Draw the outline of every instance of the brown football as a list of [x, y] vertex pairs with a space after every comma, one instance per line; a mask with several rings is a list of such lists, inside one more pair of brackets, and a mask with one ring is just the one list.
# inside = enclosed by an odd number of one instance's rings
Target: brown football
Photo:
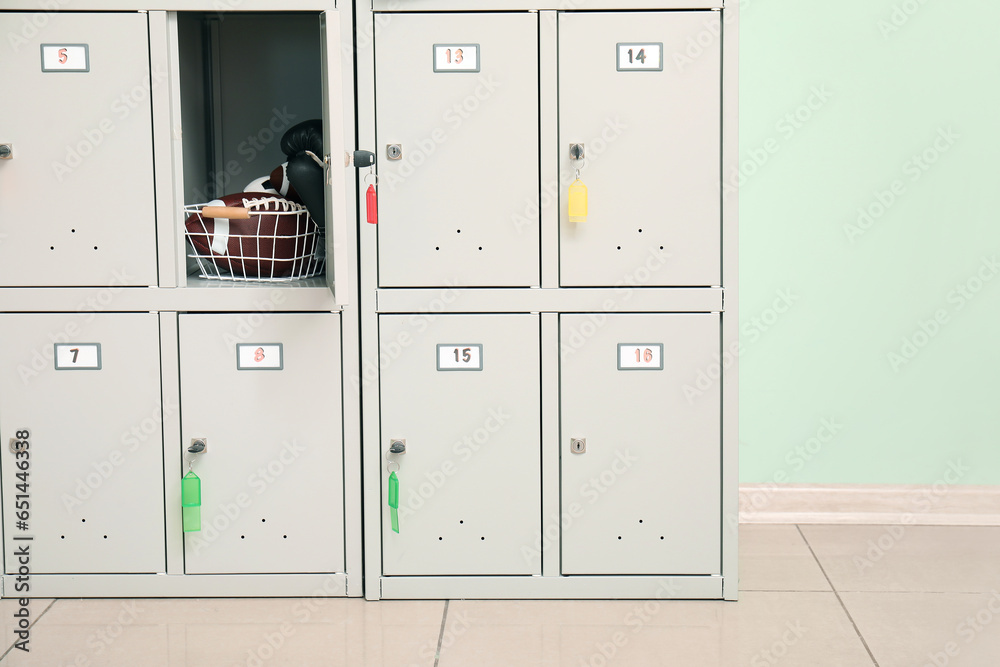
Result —
[[198, 254], [205, 260], [211, 261], [222, 270], [236, 277], [251, 278], [274, 278], [290, 276], [295, 268], [300, 268], [313, 257], [318, 237], [316, 224], [302, 206], [272, 194], [247, 192], [228, 195], [209, 203], [205, 206], [243, 207], [251, 211], [249, 219], [206, 218], [198, 214], [191, 215], [185, 223], [189, 239]]

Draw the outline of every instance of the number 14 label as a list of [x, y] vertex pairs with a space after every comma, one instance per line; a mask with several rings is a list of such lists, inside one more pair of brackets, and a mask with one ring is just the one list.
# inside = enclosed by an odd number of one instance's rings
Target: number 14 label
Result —
[[646, 343], [644, 344], [618, 344], [618, 370], [663, 370], [663, 343]]
[[662, 43], [617, 43], [617, 71], [663, 71], [662, 50]]

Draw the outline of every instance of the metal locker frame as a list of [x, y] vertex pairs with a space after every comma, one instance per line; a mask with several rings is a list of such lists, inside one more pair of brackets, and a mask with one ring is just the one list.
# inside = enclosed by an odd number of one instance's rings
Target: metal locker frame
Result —
[[[149, 16], [149, 66], [167, 73], [164, 85], [151, 87], [153, 156], [158, 281], [153, 287], [0, 287], [0, 313], [34, 313], [141, 312], [157, 314], [160, 331], [161, 390], [165, 403], [179, 404], [178, 313], [220, 312], [264, 316], [269, 312], [333, 312], [341, 315], [341, 378], [316, 378], [316, 382], [341, 381], [344, 455], [344, 519], [345, 567], [343, 572], [305, 574], [185, 575], [180, 500], [180, 481], [182, 474], [180, 417], [176, 413], [162, 420], [166, 531], [164, 546], [166, 568], [157, 574], [32, 575], [30, 592], [16, 591], [10, 574], [0, 577], [0, 597], [127, 597], [362, 596], [363, 588], [362, 565], [360, 412], [359, 315], [357, 285], [356, 170], [341, 161], [347, 147], [355, 145], [353, 49], [353, 29], [350, 3], [327, 0], [294, 0], [280, 4], [270, 0], [242, 0], [235, 12], [314, 12], [325, 21], [323, 50], [324, 112], [328, 127], [343, 127], [343, 132], [325, 132], [324, 139], [328, 162], [327, 219], [332, 221], [327, 236], [329, 258], [326, 285], [316, 280], [288, 287], [267, 283], [221, 286], [186, 280], [185, 250], [182, 226], [184, 201], [177, 12], [219, 12], [218, 3], [211, 0], [163, 0], [152, 5], [134, 0], [83, 0], [67, 10], [52, 10], [54, 14], [93, 11], [137, 12]], [[38, 7], [24, 0], [4, 9], [38, 12]]]
[[[392, 313], [419, 314], [530, 312], [541, 314], [542, 516], [545, 521], [560, 514], [559, 457], [567, 442], [560, 442], [559, 409], [559, 313], [618, 312], [641, 313], [697, 312], [721, 315], [719, 356], [738, 345], [738, 193], [723, 191], [722, 176], [738, 167], [738, 0], [603, 0], [600, 10], [710, 10], [722, 13], [722, 108], [720, 172], [722, 284], [707, 287], [625, 288], [630, 296], [623, 301], [620, 286], [559, 289], [559, 203], [544, 201], [540, 211], [541, 285], [537, 288], [380, 288], [377, 273], [377, 225], [360, 225], [363, 405], [379, 406], [379, 315]], [[560, 576], [559, 546], [542, 551], [542, 576], [385, 576], [382, 567], [382, 506], [386, 501], [381, 472], [390, 434], [380, 432], [379, 411], [370, 407], [363, 413], [366, 592], [367, 599], [478, 598], [687, 598], [736, 600], [737, 596], [738, 452], [738, 370], [735, 363], [724, 370], [721, 380], [721, 514], [717, 520], [721, 538], [721, 576], [658, 576], [626, 575]], [[355, 1], [358, 147], [376, 152], [376, 160], [386, 159], [375, 143], [374, 48], [382, 22], [392, 19], [379, 13], [470, 11], [528, 11], [539, 15], [541, 182], [554, 173], [558, 181], [557, 14], [565, 5], [557, 0], [495, 0], [485, 6], [463, 0]], [[599, 10], [589, 3], [576, 11]], [[359, 184], [359, 197], [366, 186]]]

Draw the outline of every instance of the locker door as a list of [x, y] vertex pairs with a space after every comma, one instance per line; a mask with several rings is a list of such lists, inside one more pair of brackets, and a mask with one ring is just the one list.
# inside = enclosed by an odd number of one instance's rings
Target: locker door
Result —
[[202, 483], [201, 531], [185, 533], [185, 571], [189, 574], [328, 572], [344, 571], [342, 428], [340, 319], [338, 314], [180, 314], [182, 437], [183, 452], [195, 437], [207, 440], [207, 452], [193, 456], [194, 468]]
[[150, 72], [147, 15], [142, 13], [47, 13], [43, 30], [33, 26], [38, 14], [0, 13], [0, 30], [11, 42], [0, 61], [0, 79], [4, 84], [6, 101], [0, 106], [0, 143], [12, 145], [11, 157], [0, 161], [0, 286], [51, 286], [156, 285], [156, 230], [152, 146], [151, 88], [166, 85], [166, 72]]
[[[589, 188], [589, 213], [586, 222], [569, 222], [565, 186], [561, 208], [560, 245], [560, 273], [562, 286], [607, 286], [630, 280], [649, 286], [707, 286], [720, 284], [721, 230], [720, 178], [721, 162], [721, 40], [716, 38], [694, 60], [684, 55], [690, 39], [720, 34], [719, 12], [682, 12], [576, 13], [559, 15], [559, 157], [564, 186], [571, 182], [575, 167], [582, 166], [580, 178]], [[584, 143], [585, 160], [570, 160], [570, 143]]]
[[[376, 128], [379, 175], [379, 280], [381, 286], [533, 286], [539, 283], [538, 167], [538, 68], [536, 15], [525, 13], [493, 14], [475, 12], [467, 14], [395, 14], [381, 24], [376, 40]], [[389, 145], [399, 145], [399, 159], [390, 159]]]
[[[425, 316], [380, 316], [380, 336], [383, 358], [381, 378], [382, 473], [383, 571], [386, 575], [540, 574], [540, 559], [532, 551], [540, 531], [540, 498], [539, 319], [531, 314], [500, 315], [442, 315], [429, 322]], [[399, 533], [392, 532], [387, 496], [388, 467], [399, 467]], [[389, 455], [390, 440], [405, 440], [406, 453]]]
[[[18, 571], [11, 555], [21, 543], [14, 538], [31, 535], [31, 568], [34, 573], [161, 573], [165, 567], [162, 427], [163, 411], [176, 413], [176, 406], [161, 405], [159, 332], [156, 314], [68, 314], [0, 314], [0, 432], [7, 441], [28, 430], [28, 457], [18, 457], [6, 447], [0, 454], [3, 495], [3, 522], [7, 574]], [[25, 493], [29, 496], [27, 527], [20, 527], [17, 503]], [[18, 479], [18, 462], [27, 460], [27, 475]]]
[[[564, 529], [562, 539], [562, 574], [716, 574], [720, 572], [721, 530], [720, 390], [717, 384], [688, 399], [683, 388], [693, 384], [699, 372], [715, 364], [719, 347], [720, 316], [713, 314], [561, 315], [561, 429], [562, 511], [578, 518]], [[572, 446], [575, 439], [585, 440], [582, 453]]]

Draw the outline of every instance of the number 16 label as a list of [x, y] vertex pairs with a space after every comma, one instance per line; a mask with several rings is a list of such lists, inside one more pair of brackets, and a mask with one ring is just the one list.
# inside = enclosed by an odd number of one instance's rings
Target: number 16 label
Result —
[[618, 347], [618, 370], [663, 370], [663, 343], [628, 344], [620, 343]]
[[437, 371], [483, 371], [483, 344], [437, 344]]

